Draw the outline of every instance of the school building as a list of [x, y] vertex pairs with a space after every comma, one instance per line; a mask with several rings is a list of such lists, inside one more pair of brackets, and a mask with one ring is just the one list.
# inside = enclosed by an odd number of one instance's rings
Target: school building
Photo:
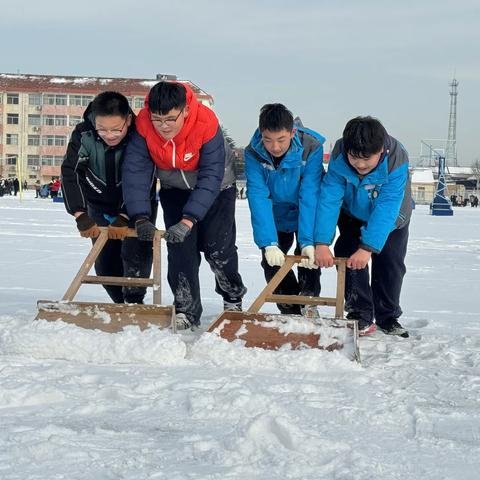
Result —
[[18, 177], [31, 185], [40, 180], [41, 184], [47, 183], [55, 176], [60, 176], [60, 168], [70, 135], [75, 125], [82, 121], [82, 115], [88, 104], [98, 93], [108, 90], [119, 91], [127, 97], [135, 114], [143, 107], [145, 96], [153, 85], [161, 80], [174, 81], [188, 84], [195, 93], [199, 101], [209, 107], [213, 107], [213, 97], [188, 80], [180, 80], [174, 75], [157, 74], [155, 79], [112, 78], [0, 73], [0, 178]]

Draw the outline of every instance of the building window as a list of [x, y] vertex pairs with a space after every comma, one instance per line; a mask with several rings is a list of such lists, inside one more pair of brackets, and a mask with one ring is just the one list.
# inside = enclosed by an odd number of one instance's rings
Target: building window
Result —
[[6, 155], [6, 165], [16, 165], [17, 163], [17, 155]]
[[75, 126], [82, 121], [82, 117], [78, 116], [69, 116], [69, 126], [73, 127]]
[[27, 140], [28, 146], [39, 146], [40, 144], [40, 136], [38, 135], [28, 135], [28, 142]]
[[142, 97], [135, 97], [134, 104], [134, 108], [136, 109], [143, 108], [144, 106], [144, 98]]
[[20, 104], [19, 103], [19, 94], [11, 93], [7, 93], [7, 104], [16, 105]]
[[54, 157], [50, 155], [45, 155], [41, 157], [41, 165], [44, 166], [52, 166]]
[[88, 104], [92, 101], [94, 97], [91, 95], [69, 95], [69, 105], [72, 106], [88, 106]]
[[34, 93], [36, 94], [29, 94], [28, 97], [28, 101], [29, 105], [35, 105], [37, 106], [42, 104], [42, 95], [38, 93]]
[[43, 118], [43, 125], [56, 126], [66, 126], [67, 122], [67, 117], [62, 115], [45, 115], [41, 118]]
[[55, 126], [66, 126], [67, 124], [67, 116], [59, 115], [58, 114], [55, 118]]
[[37, 126], [41, 125], [41, 119], [40, 115], [28, 115], [28, 125], [31, 126]]
[[44, 94], [43, 97], [43, 104], [46, 105], [67, 105], [67, 95], [61, 94]]
[[65, 146], [66, 144], [66, 137], [64, 136], [50, 135], [44, 135], [46, 136], [42, 136], [41, 143], [44, 146]]
[[8, 134], [7, 132], [6, 137], [6, 144], [9, 145], [18, 145], [18, 134]]
[[40, 162], [40, 156], [38, 155], [27, 155], [27, 165], [30, 166], [39, 166]]
[[17, 114], [11, 113], [7, 113], [7, 124], [14, 125], [18, 125], [19, 123], [19, 115]]
[[63, 162], [64, 157], [62, 156], [54, 156], [54, 166], [61, 166]]

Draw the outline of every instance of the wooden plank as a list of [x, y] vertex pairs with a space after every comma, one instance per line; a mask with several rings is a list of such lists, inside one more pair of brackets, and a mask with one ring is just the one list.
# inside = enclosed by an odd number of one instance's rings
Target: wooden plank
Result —
[[228, 341], [243, 340], [246, 347], [276, 350], [287, 344], [293, 349], [308, 348], [316, 348], [330, 351], [341, 350], [345, 347], [345, 343], [338, 339], [331, 338], [327, 343], [321, 334], [325, 332], [324, 327], [328, 329], [339, 329], [339, 337], [344, 337], [351, 344], [352, 354], [352, 361], [357, 359], [356, 353], [358, 349], [355, 339], [354, 322], [343, 320], [322, 318], [323, 326], [318, 326], [317, 332], [309, 333], [299, 333], [295, 332], [283, 333], [268, 325], [272, 316], [276, 319], [284, 317], [293, 318], [289, 316], [241, 312], [224, 312], [208, 327], [208, 332], [214, 332]]
[[45, 300], [37, 301], [38, 311], [36, 319], [51, 321], [61, 321], [89, 329], [96, 329], [111, 333], [122, 331], [125, 326], [133, 325], [137, 326], [142, 330], [154, 326], [160, 328], [171, 328], [175, 314], [174, 306], [168, 306], [133, 304], [117, 304], [86, 302], [56, 302]]
[[82, 264], [79, 270], [65, 293], [62, 298], [62, 300], [67, 301], [73, 300], [81, 285], [84, 278], [88, 274], [92, 267], [96, 259], [102, 250], [104, 246], [108, 239], [107, 228], [102, 228], [100, 234], [85, 260]]
[[161, 239], [164, 233], [163, 231], [157, 231], [155, 235], [152, 248], [153, 248], [153, 263], [152, 267], [153, 283], [153, 304], [161, 304]]
[[346, 268], [347, 258], [337, 258], [337, 278], [336, 295], [335, 314], [335, 318], [343, 318], [344, 314], [344, 298], [345, 286], [346, 272]]
[[127, 286], [141, 286], [150, 287], [154, 285], [153, 279], [141, 278], [126, 277], [106, 276], [92, 276], [86, 275], [82, 280], [81, 284], [99, 284], [104, 285]]
[[272, 303], [294, 304], [305, 305], [335, 306], [337, 302], [337, 298], [323, 297], [302, 296], [288, 295], [280, 295], [274, 294], [265, 298], [265, 302]]
[[283, 279], [296, 263], [300, 263], [302, 259], [307, 257], [287, 255], [284, 264], [278, 271], [248, 309], [247, 312], [254, 313], [258, 312], [265, 302], [306, 305], [314, 305], [335, 306], [335, 318], [343, 318], [344, 298], [345, 278], [346, 258], [334, 258], [334, 263], [337, 267], [337, 285], [335, 298], [327, 297], [306, 297], [294, 295], [278, 295], [273, 293]]
[[267, 283], [267, 285], [250, 307], [246, 310], [251, 313], [255, 313], [258, 312], [265, 302], [265, 299], [269, 296], [273, 294], [273, 292], [278, 286], [297, 261], [297, 257], [291, 256], [286, 256], [284, 265], [281, 267], [279, 269], [272, 279]]

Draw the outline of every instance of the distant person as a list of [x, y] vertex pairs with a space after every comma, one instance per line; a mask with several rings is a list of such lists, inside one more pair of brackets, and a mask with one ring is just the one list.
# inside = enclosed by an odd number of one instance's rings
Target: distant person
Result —
[[14, 196], [17, 196], [17, 194], [19, 191], [20, 187], [20, 183], [17, 177], [16, 176], [13, 180], [13, 186]]
[[[332, 153], [328, 171], [323, 180], [318, 202], [314, 240], [316, 245], [316, 264], [321, 267], [333, 267], [333, 256], [329, 248], [334, 239], [337, 224], [340, 235], [334, 246], [335, 256], [348, 257], [345, 295], [347, 318], [359, 320], [360, 333], [364, 335], [375, 332], [376, 326], [385, 333], [408, 338], [408, 331], [397, 321], [402, 313], [399, 303], [403, 279], [406, 271], [404, 262], [407, 248], [411, 210], [411, 194], [408, 156], [403, 146], [387, 133], [380, 121], [371, 117], [357, 117], [347, 123], [341, 139], [337, 141]], [[372, 274], [370, 283], [368, 264], [371, 259]]]
[[200, 325], [202, 310], [199, 277], [199, 269], [202, 251], [215, 276], [216, 292], [223, 297], [224, 310], [241, 310], [243, 296], [247, 292], [239, 273], [236, 240], [235, 209], [236, 189], [232, 155], [226, 154], [224, 137], [216, 117], [212, 110], [198, 102], [192, 90], [187, 85], [173, 82], [159, 82], [150, 90], [145, 107], [140, 111], [137, 121], [137, 132], [128, 146], [123, 171], [125, 201], [128, 213], [135, 221], [135, 227], [140, 239], [150, 240], [155, 232], [155, 227], [150, 218], [149, 186], [155, 175], [159, 178], [161, 187], [159, 194], [165, 223], [168, 258], [168, 281], [174, 296], [177, 329], [188, 329]]
[[[276, 294], [285, 295], [320, 296], [320, 271], [315, 264], [313, 236], [314, 232], [315, 212], [323, 171], [323, 144], [325, 140], [321, 135], [300, 125], [295, 125], [292, 113], [282, 104], [276, 103], [264, 105], [260, 111], [259, 126], [245, 151], [245, 171], [247, 182], [248, 197], [255, 244], [261, 249], [262, 255], [261, 265], [267, 282], [271, 280], [285, 260], [285, 256], [295, 242], [294, 254], [308, 257], [299, 266], [297, 279], [292, 269], [285, 277], [275, 291]], [[305, 314], [316, 316], [316, 311], [314, 307], [303, 308], [303, 313], [300, 305], [290, 304], [278, 304], [279, 311], [284, 314]]]
[[[108, 241], [95, 262], [95, 272], [101, 276], [149, 277], [152, 263], [152, 241], [144, 242], [134, 238], [127, 238], [129, 219], [123, 204], [122, 185], [122, 165], [125, 149], [135, 130], [134, 115], [125, 96], [117, 92], [107, 91], [99, 94], [88, 106], [83, 116], [83, 121], [76, 126], [72, 134], [62, 166], [63, 197], [67, 211], [75, 217], [77, 227], [82, 237], [92, 238], [93, 244], [100, 233], [98, 226], [108, 226]], [[106, 285], [104, 287], [111, 299], [116, 303], [142, 303], [146, 292], [146, 287], [126, 287]], [[152, 182], [145, 196], [152, 206], [148, 217], [151, 222], [155, 223], [156, 215], [156, 207]]]
[[36, 180], [35, 184], [34, 185], [35, 192], [36, 194], [35, 198], [39, 198], [40, 196], [41, 185], [40, 180]]
[[52, 182], [50, 186], [50, 194], [51, 198], [57, 198], [61, 187], [61, 183], [59, 178], [57, 176], [56, 178], [52, 178]]

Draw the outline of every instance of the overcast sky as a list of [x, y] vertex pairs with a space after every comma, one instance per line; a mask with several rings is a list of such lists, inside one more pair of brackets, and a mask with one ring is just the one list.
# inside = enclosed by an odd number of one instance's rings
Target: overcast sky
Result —
[[326, 149], [341, 135], [345, 123], [354, 116], [370, 114], [379, 118], [390, 133], [406, 146], [412, 157], [419, 156], [421, 139], [443, 139], [447, 138], [450, 102], [449, 83], [455, 74], [459, 82], [457, 126], [457, 150], [460, 164], [467, 165], [480, 156], [479, 138], [480, 92], [480, 0], [405, 0], [401, 2], [385, 0], [257, 0], [226, 1], [100, 0], [68, 1], [64, 0], [14, 1], [1, 0], [0, 16], [1, 72], [91, 76], [110, 76], [152, 78], [158, 73], [176, 74], [180, 78], [190, 80], [214, 96], [215, 109], [223, 124], [239, 145], [246, 145], [257, 125], [259, 108], [267, 102], [281, 102], [302, 118], [304, 124], [328, 137]]

